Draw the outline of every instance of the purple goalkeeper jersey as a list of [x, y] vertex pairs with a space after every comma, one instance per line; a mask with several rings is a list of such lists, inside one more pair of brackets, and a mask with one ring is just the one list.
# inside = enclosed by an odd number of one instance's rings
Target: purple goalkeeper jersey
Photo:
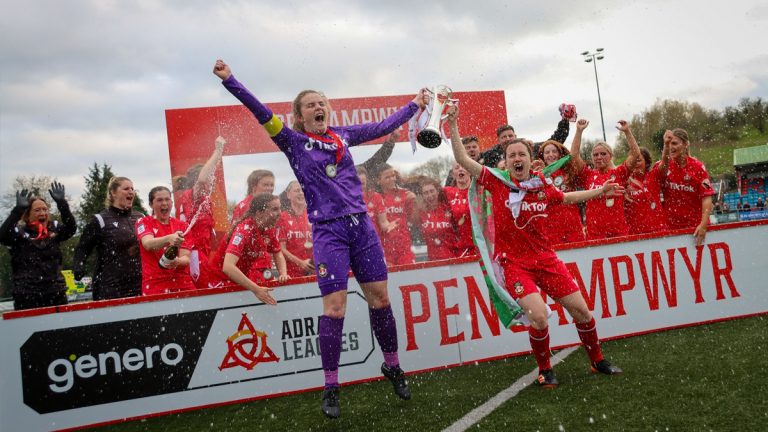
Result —
[[[268, 107], [264, 105], [239, 82], [232, 75], [221, 83], [251, 111], [256, 118], [266, 129], [277, 146], [287, 157], [293, 171], [302, 187], [307, 203], [309, 219], [311, 223], [326, 221], [352, 214], [368, 212], [363, 199], [361, 182], [357, 176], [353, 160], [349, 151], [344, 151], [340, 163], [336, 163], [337, 145], [329, 134], [322, 136], [328, 143], [317, 140], [284, 126]], [[369, 123], [360, 125], [333, 127], [329, 129], [338, 136], [346, 147], [357, 145], [388, 134], [410, 119], [419, 108], [413, 101], [379, 123]]]

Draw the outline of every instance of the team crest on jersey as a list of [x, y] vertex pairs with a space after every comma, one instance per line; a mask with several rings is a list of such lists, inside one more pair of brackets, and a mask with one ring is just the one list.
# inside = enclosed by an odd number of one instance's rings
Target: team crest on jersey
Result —
[[397, 195], [394, 199], [395, 202], [400, 202], [401, 200], [402, 199], [398, 196]]
[[266, 280], [270, 280], [273, 278], [273, 274], [271, 270], [269, 269], [265, 269], [263, 272], [263, 278]]
[[537, 195], [538, 200], [542, 201], [546, 199], [546, 195], [544, 191], [540, 191]]
[[524, 291], [524, 288], [521, 282], [518, 281], [514, 283], [514, 290], [516, 295], [522, 295]]
[[265, 235], [265, 236], [261, 237], [263, 238], [263, 241], [265, 245], [269, 245], [270, 241], [270, 237]]
[[327, 277], [328, 273], [327, 267], [325, 264], [321, 263], [318, 267], [318, 275], [321, 277]]

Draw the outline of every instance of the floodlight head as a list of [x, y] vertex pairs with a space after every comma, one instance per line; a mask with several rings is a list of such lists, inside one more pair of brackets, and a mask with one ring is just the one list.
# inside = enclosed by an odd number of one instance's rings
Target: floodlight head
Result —
[[580, 54], [584, 56], [585, 56], [589, 54], [589, 51], [585, 51]]
[[605, 49], [603, 48], [597, 48], [596, 50], [597, 52], [601, 52]]
[[588, 58], [587, 59], [586, 57], [585, 62], [590, 63], [588, 62], [592, 62], [592, 58], [590, 57]]
[[596, 57], [598, 58], [596, 59], [600, 60], [604, 58], [604, 56], [602, 55], [600, 55]]

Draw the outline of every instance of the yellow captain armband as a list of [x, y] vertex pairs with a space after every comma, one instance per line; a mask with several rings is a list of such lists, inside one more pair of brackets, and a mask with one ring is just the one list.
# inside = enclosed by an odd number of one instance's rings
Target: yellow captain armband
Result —
[[283, 123], [277, 116], [273, 114], [273, 117], [267, 122], [263, 124], [263, 126], [271, 137], [273, 137], [280, 133], [283, 127]]

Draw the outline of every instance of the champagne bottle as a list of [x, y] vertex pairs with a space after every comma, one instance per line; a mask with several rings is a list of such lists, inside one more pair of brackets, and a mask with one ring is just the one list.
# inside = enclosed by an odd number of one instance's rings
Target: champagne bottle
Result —
[[166, 248], [158, 263], [159, 267], [166, 269], [171, 269], [171, 263], [175, 260], [178, 255], [178, 246], [171, 245]]

